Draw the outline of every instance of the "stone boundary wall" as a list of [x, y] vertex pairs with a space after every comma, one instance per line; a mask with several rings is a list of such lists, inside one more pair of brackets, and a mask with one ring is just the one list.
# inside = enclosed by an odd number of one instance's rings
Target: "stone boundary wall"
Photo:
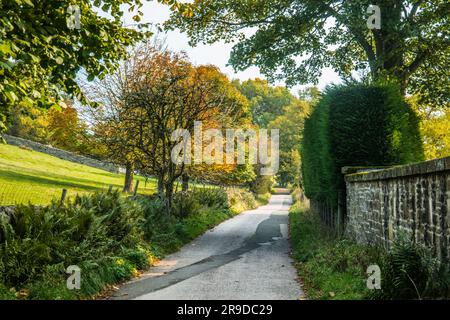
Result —
[[56, 157], [65, 160], [85, 165], [99, 169], [108, 171], [112, 173], [117, 173], [121, 172], [120, 168], [113, 164], [105, 162], [90, 158], [70, 152], [56, 148], [51, 146], [9, 135], [3, 133], [3, 136], [7, 143], [14, 146], [24, 147]]
[[381, 244], [388, 249], [394, 240], [402, 233], [409, 236], [417, 242], [430, 247], [438, 258], [448, 260], [450, 259], [450, 157], [420, 163], [380, 170], [345, 175], [346, 187], [347, 216], [346, 223], [346, 234], [354, 238], [359, 242]]

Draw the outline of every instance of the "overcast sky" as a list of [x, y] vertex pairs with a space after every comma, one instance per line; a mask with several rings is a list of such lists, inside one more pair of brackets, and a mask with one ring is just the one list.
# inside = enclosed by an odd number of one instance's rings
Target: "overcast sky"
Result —
[[[211, 45], [199, 45], [196, 47], [189, 46], [187, 36], [177, 31], [173, 31], [163, 35], [166, 39], [166, 43], [171, 50], [176, 51], [185, 51], [194, 64], [213, 64], [217, 66], [232, 79], [238, 78], [241, 80], [246, 80], [250, 78], [265, 78], [259, 71], [258, 67], [252, 67], [242, 72], [234, 72], [233, 68], [227, 65], [231, 50], [233, 44], [227, 44], [222, 42]], [[145, 2], [143, 9], [144, 16], [141, 22], [161, 23], [168, 19], [170, 11], [167, 6], [160, 4], [155, 1]], [[319, 88], [323, 89], [327, 84], [339, 82], [339, 77], [333, 70], [326, 68], [323, 72], [322, 76], [319, 81]], [[132, 15], [125, 13], [125, 24], [133, 24]], [[298, 86], [290, 89], [295, 95], [301, 87]], [[276, 83], [282, 85], [284, 83]]]

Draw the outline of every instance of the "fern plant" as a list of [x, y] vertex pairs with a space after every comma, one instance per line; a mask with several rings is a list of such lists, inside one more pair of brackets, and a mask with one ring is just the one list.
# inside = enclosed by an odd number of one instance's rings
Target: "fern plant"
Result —
[[370, 298], [375, 299], [388, 299], [392, 300], [405, 299], [427, 299], [450, 298], [450, 270], [447, 263], [437, 260], [429, 249], [410, 240], [402, 235], [394, 244], [390, 251], [383, 257], [380, 265], [382, 272], [381, 290], [371, 291]]

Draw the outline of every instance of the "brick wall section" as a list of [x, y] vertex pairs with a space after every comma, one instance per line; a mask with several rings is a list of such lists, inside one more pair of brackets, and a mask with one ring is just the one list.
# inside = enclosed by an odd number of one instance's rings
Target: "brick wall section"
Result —
[[32, 141], [9, 135], [3, 134], [3, 136], [8, 144], [21, 147], [25, 147], [39, 152], [45, 153], [58, 158], [69, 161], [89, 166], [114, 173], [120, 173], [120, 168], [110, 163], [103, 162], [95, 159], [90, 158], [70, 152], [39, 143]]
[[374, 243], [381, 244], [388, 248], [396, 237], [401, 233], [405, 233], [411, 236], [417, 242], [432, 248], [438, 258], [448, 260], [450, 256], [450, 157], [416, 164], [363, 173], [349, 174], [345, 176], [347, 191], [347, 210], [346, 233], [362, 243]]

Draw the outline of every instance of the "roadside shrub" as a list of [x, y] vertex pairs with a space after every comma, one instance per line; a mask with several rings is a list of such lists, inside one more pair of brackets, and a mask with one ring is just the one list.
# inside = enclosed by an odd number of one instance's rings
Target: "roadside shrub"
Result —
[[238, 188], [232, 188], [227, 190], [229, 205], [232, 211], [236, 213], [255, 208], [258, 204], [257, 203], [254, 194], [246, 190]]
[[302, 172], [305, 194], [309, 199], [324, 202], [328, 201], [335, 202], [337, 196], [335, 191], [337, 187], [331, 176], [336, 172], [335, 164], [332, 160], [331, 149], [331, 143], [329, 137], [329, 122], [330, 96], [325, 94], [321, 101], [315, 108], [311, 115], [305, 121], [304, 130], [304, 134], [301, 146], [302, 162]]
[[143, 213], [121, 198], [118, 193], [106, 193], [80, 197], [62, 206], [56, 202], [46, 207], [22, 206], [17, 206], [7, 223], [3, 220], [3, 229], [7, 229], [0, 243], [0, 282], [10, 286], [24, 285], [30, 281], [36, 282], [45, 278], [51, 269], [54, 277], [65, 275], [64, 268], [70, 265], [79, 265], [84, 262], [97, 260], [101, 257], [116, 256], [122, 252], [123, 248], [133, 248], [142, 242], [142, 233], [138, 225], [138, 215]]
[[271, 196], [271, 194], [270, 193], [266, 193], [264, 194], [257, 194], [256, 193], [255, 198], [258, 204], [263, 205], [267, 204], [268, 203]]
[[125, 238], [136, 236], [136, 222], [141, 217], [142, 213], [139, 206], [130, 201], [125, 201], [121, 199], [120, 193], [116, 191], [111, 193], [95, 193], [89, 196], [82, 196], [76, 198], [72, 206], [76, 207], [79, 206], [91, 210], [95, 216], [100, 217], [102, 225], [106, 227], [106, 235], [115, 241], [120, 242], [126, 239], [126, 240], [134, 240]]
[[105, 257], [97, 260], [85, 261], [79, 265], [82, 270], [81, 293], [86, 296], [91, 296], [97, 293], [107, 285], [114, 284], [126, 280], [131, 279], [135, 270], [133, 265], [128, 261], [120, 257]]
[[[174, 200], [183, 202], [183, 214], [167, 214], [164, 203], [156, 197], [138, 197], [135, 202], [122, 198], [118, 192], [108, 193], [100, 193], [78, 197], [62, 205], [56, 201], [47, 207], [17, 206], [12, 215], [0, 215], [0, 299], [79, 299], [93, 296], [109, 285], [126, 280], [138, 275], [138, 271], [152, 264], [156, 258], [179, 249], [183, 245], [234, 214], [229, 208], [228, 195], [222, 188], [196, 190]], [[81, 291], [73, 291], [66, 288], [66, 268], [71, 265], [78, 265], [81, 269], [82, 274]], [[252, 194], [242, 190], [239, 200], [248, 197], [254, 200]]]
[[1, 282], [0, 284], [0, 300], [15, 300], [16, 298], [15, 294], [9, 289], [4, 285]]
[[309, 118], [305, 122], [304, 137], [302, 143], [302, 170], [305, 192], [309, 199], [327, 203], [334, 208], [337, 204], [337, 190], [344, 188], [344, 183], [340, 168], [346, 166], [382, 166], [397, 165], [420, 161], [424, 159], [422, 142], [419, 131], [419, 121], [417, 116], [401, 96], [397, 87], [393, 85], [369, 85], [357, 84], [355, 85], [329, 87]]
[[129, 248], [124, 249], [121, 255], [126, 260], [133, 264], [136, 268], [142, 270], [147, 267], [149, 266], [149, 259], [148, 255], [149, 253], [145, 249], [140, 247], [140, 248], [133, 249]]
[[232, 213], [229, 211], [224, 209], [220, 209], [213, 207], [203, 207], [195, 216], [191, 216], [187, 218], [183, 221], [179, 235], [187, 242], [194, 239], [221, 222], [232, 216]]
[[251, 187], [251, 191], [256, 194], [263, 194], [270, 193], [273, 185], [274, 185], [274, 177], [272, 176], [258, 175], [255, 180], [252, 184]]
[[196, 189], [193, 193], [194, 197], [196, 197], [201, 205], [203, 206], [219, 208], [223, 208], [227, 209], [229, 207], [228, 202], [228, 196], [225, 190], [221, 188], [212, 188], [210, 189]]
[[172, 212], [175, 216], [182, 218], [188, 217], [199, 212], [203, 207], [208, 207], [220, 209], [220, 208], [229, 209], [228, 196], [225, 190], [221, 188], [196, 188], [192, 190], [184, 193], [175, 193], [174, 198]]
[[174, 215], [181, 218], [184, 218], [197, 213], [203, 204], [200, 203], [199, 194], [191, 191], [186, 193], [176, 193], [174, 196], [173, 206], [171, 212]]
[[450, 269], [448, 263], [438, 261], [432, 254], [430, 250], [420, 245], [416, 244], [404, 237], [399, 237], [389, 252], [383, 258], [380, 263], [380, 268], [382, 272], [381, 290], [375, 290], [368, 296], [373, 299], [382, 299], [386, 300], [395, 299], [439, 299], [450, 298]]

